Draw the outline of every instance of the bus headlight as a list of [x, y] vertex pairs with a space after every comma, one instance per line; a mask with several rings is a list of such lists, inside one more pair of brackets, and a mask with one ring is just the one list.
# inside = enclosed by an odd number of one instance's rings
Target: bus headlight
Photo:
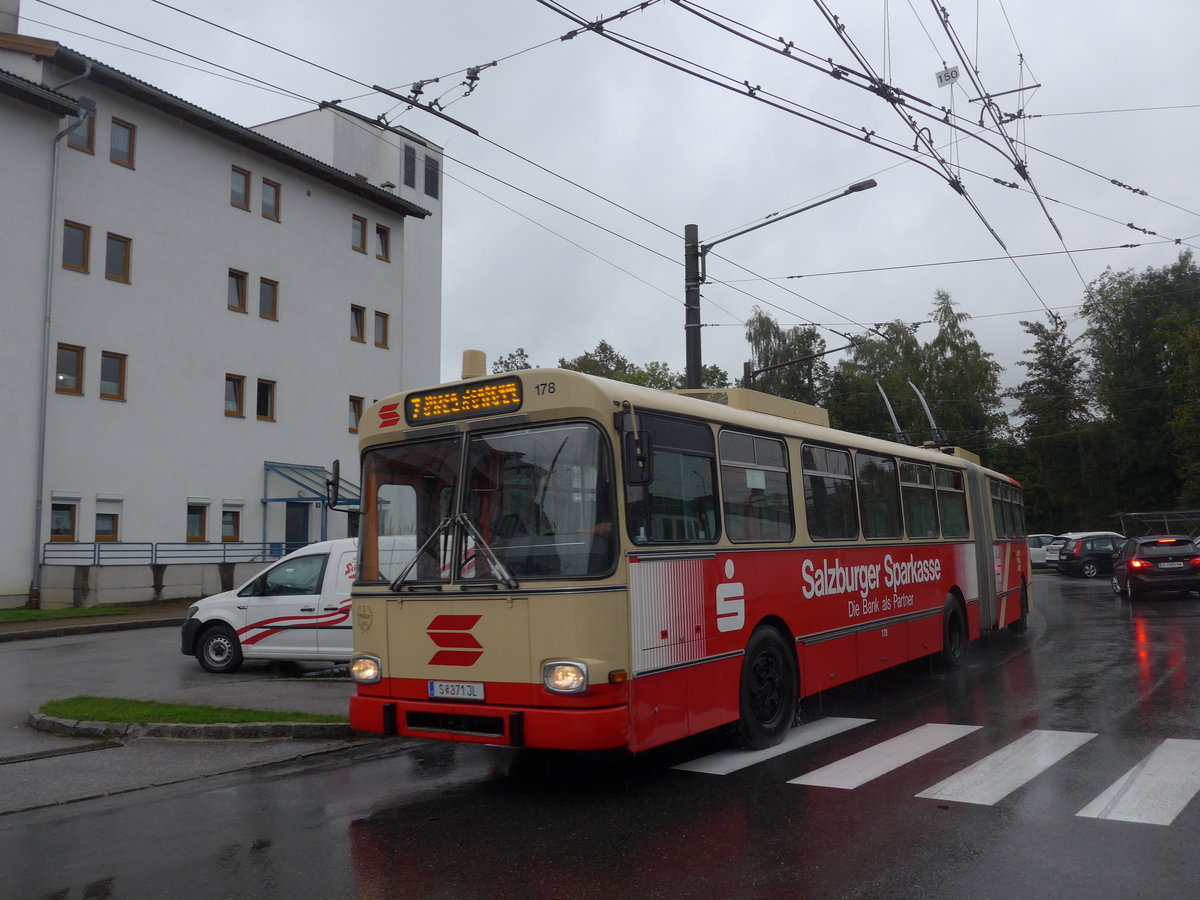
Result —
[[550, 692], [568, 694], [581, 693], [587, 690], [588, 684], [588, 678], [587, 667], [585, 663], [575, 661], [558, 660], [543, 662], [543, 683]]
[[348, 669], [351, 678], [355, 683], [371, 684], [380, 682], [382, 678], [382, 663], [378, 657], [369, 655], [361, 655], [353, 658], [350, 663]]

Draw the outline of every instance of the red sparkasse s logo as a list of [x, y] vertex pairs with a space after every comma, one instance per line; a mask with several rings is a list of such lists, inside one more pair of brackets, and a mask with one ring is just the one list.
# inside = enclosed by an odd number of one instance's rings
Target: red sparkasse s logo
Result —
[[400, 415], [398, 411], [400, 403], [389, 403], [379, 408], [380, 427], [385, 428], [393, 426], [399, 423], [400, 419]]
[[436, 646], [440, 648], [429, 661], [428, 665], [438, 665], [468, 667], [474, 664], [483, 654], [483, 647], [470, 632], [480, 619], [481, 615], [439, 615], [430, 623], [427, 634]]

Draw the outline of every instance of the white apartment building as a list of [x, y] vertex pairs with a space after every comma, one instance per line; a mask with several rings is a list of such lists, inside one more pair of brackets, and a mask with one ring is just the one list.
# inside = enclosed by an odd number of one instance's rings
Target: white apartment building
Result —
[[0, 332], [0, 498], [0, 607], [24, 604], [35, 590], [43, 607], [107, 604], [204, 595], [231, 585], [236, 570], [292, 544], [344, 536], [356, 523], [323, 503], [326, 468], [340, 459], [348, 500], [355, 501], [357, 415], [379, 396], [439, 380], [441, 290], [441, 151], [413, 133], [384, 132], [334, 109], [321, 109], [249, 130], [56, 43], [0, 31], [0, 289], [5, 322]]

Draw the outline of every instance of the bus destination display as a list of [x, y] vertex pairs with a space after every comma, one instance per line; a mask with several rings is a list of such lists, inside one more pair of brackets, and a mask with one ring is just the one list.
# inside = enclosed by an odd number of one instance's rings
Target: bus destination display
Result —
[[405, 417], [409, 426], [474, 417], [519, 410], [522, 404], [522, 387], [519, 378], [510, 377], [485, 382], [417, 392], [407, 396], [405, 402]]

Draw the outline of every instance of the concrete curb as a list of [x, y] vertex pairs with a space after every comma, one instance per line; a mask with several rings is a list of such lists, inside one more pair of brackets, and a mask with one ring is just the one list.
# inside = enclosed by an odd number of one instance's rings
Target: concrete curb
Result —
[[224, 741], [256, 741], [293, 739], [302, 740], [325, 739], [342, 740], [375, 738], [379, 736], [353, 731], [348, 723], [270, 722], [263, 723], [207, 724], [151, 723], [130, 724], [68, 720], [32, 711], [26, 723], [35, 730], [61, 735], [111, 740], [160, 739]]
[[184, 621], [184, 617], [177, 618], [133, 620], [99, 621], [73, 625], [44, 625], [37, 629], [0, 631], [0, 643], [22, 640], [27, 640], [116, 631], [158, 627], [181, 627]]

